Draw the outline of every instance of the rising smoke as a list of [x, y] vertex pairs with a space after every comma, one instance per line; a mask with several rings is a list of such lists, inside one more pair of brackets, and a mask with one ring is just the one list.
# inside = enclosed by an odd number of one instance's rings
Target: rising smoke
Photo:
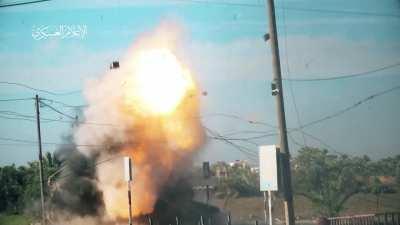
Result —
[[49, 217], [53, 219], [61, 215], [93, 216], [98, 216], [103, 214], [104, 205], [101, 191], [97, 188], [96, 181], [96, 156], [94, 155], [88, 157], [79, 152], [73, 142], [71, 136], [64, 139], [65, 145], [62, 145], [56, 152], [56, 157], [63, 162], [62, 171], [55, 183], [50, 176], [48, 182], [50, 188], [49, 209], [50, 214]]
[[171, 179], [173, 174], [178, 174], [190, 165], [192, 154], [203, 144], [204, 132], [199, 117], [198, 91], [189, 69], [176, 57], [179, 47], [181, 30], [175, 25], [164, 23], [153, 31], [145, 34], [138, 38], [121, 62], [119, 69], [111, 70], [99, 79], [91, 81], [85, 86], [84, 95], [89, 105], [84, 111], [84, 116], [87, 123], [80, 124], [74, 134], [74, 139], [79, 145], [78, 150], [86, 156], [96, 156], [98, 161], [111, 159], [106, 163], [97, 166], [95, 185], [102, 193], [105, 216], [110, 219], [119, 219], [128, 217], [126, 194], [127, 187], [123, 177], [123, 165], [121, 156], [130, 156], [133, 160], [134, 169], [133, 194], [133, 216], [139, 216], [152, 213], [161, 194], [176, 181], [181, 180], [176, 178]]

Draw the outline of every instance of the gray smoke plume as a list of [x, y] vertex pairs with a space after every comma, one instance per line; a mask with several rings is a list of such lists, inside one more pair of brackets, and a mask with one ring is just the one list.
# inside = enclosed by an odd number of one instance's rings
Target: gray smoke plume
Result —
[[93, 215], [99, 215], [102, 213], [103, 205], [102, 193], [98, 189], [96, 185], [96, 155], [88, 156], [84, 155], [76, 149], [76, 147], [71, 138], [67, 138], [67, 144], [60, 147], [56, 153], [56, 157], [63, 162], [63, 167], [62, 171], [55, 182], [51, 183], [51, 192], [50, 204], [53, 212], [64, 212], [80, 216]]

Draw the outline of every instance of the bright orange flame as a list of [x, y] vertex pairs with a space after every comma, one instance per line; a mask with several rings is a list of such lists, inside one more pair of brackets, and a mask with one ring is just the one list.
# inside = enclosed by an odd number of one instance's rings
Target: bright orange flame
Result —
[[[138, 216], [144, 214], [151, 213], [160, 191], [173, 171], [175, 166], [188, 159], [191, 154], [203, 141], [202, 129], [198, 117], [198, 99], [196, 95], [197, 87], [191, 76], [190, 71], [182, 65], [171, 51], [166, 48], [150, 49], [141, 50], [130, 58], [128, 68], [120, 71], [124, 78], [122, 105], [118, 103], [118, 109], [122, 114], [120, 118], [124, 121], [128, 121], [127, 118], [135, 118], [135, 123], [126, 123], [130, 127], [126, 131], [125, 141], [134, 145], [119, 149], [120, 153], [130, 156], [133, 160], [133, 165], [135, 169], [134, 181], [132, 186], [133, 202], [133, 215]], [[121, 164], [116, 164], [99, 168], [99, 185], [102, 191], [107, 214], [113, 218], [128, 218], [128, 213], [126, 206], [126, 185], [121, 177], [117, 177], [115, 171], [122, 171]]]
[[194, 84], [190, 76], [189, 71], [182, 66], [174, 55], [169, 50], [164, 48], [165, 49], [153, 49], [140, 52], [133, 61], [133, 76], [131, 76], [127, 82], [128, 88], [127, 87], [126, 99], [127, 103], [137, 108], [137, 105], [140, 105], [140, 109], [145, 113], [158, 114], [169, 114], [177, 107], [189, 90], [194, 88]]
[[[199, 118], [199, 100], [197, 94], [197, 87], [188, 68], [180, 62], [173, 53], [177, 50], [179, 32], [174, 27], [167, 24], [156, 29], [152, 35], [147, 35], [135, 42], [132, 49], [121, 64], [120, 69], [110, 71], [100, 80], [89, 85], [85, 92], [88, 99], [89, 107], [85, 109], [85, 117], [90, 121], [106, 121], [120, 126], [80, 126], [75, 136], [80, 143], [97, 144], [117, 144], [107, 151], [91, 149], [105, 158], [116, 154], [129, 156], [133, 159], [134, 173], [134, 179], [132, 184], [133, 208], [133, 215], [138, 216], [152, 212], [162, 190], [170, 181], [172, 173], [190, 164], [192, 154], [204, 143], [204, 131]], [[97, 185], [103, 193], [106, 215], [113, 219], [128, 217], [127, 202], [126, 198], [127, 188], [123, 178], [123, 165], [121, 161], [113, 160], [97, 168], [98, 178]]]

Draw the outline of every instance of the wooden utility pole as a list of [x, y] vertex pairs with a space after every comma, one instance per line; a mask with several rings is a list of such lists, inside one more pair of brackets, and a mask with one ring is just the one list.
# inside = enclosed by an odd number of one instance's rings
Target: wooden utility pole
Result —
[[38, 95], [36, 95], [35, 98], [36, 115], [37, 127], [38, 140], [39, 154], [39, 172], [40, 184], [41, 204], [41, 211], [42, 221], [42, 225], [46, 225], [45, 209], [44, 190], [44, 178], [43, 174], [42, 149], [41, 136], [40, 121], [40, 117], [39, 104], [40, 104]]
[[271, 41], [272, 59], [273, 78], [271, 88], [272, 86], [272, 94], [276, 96], [277, 108], [277, 117], [279, 129], [280, 139], [281, 160], [282, 166], [282, 172], [281, 176], [283, 187], [284, 206], [285, 214], [285, 219], [286, 225], [294, 225], [295, 221], [293, 203], [292, 187], [291, 182], [290, 159], [289, 149], [288, 145], [286, 124], [284, 108], [284, 104], [282, 84], [280, 61], [279, 51], [276, 27], [274, 0], [267, 0], [267, 11], [269, 22], [269, 37]]

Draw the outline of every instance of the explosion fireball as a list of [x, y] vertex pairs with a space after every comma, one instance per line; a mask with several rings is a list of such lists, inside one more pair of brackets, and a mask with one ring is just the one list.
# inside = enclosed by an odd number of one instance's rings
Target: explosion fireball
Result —
[[189, 72], [182, 67], [175, 56], [167, 49], [153, 49], [140, 52], [137, 57], [133, 60], [134, 76], [130, 77], [128, 84], [128, 91], [126, 100], [128, 104], [138, 104], [142, 106], [146, 113], [163, 114], [169, 113], [175, 110], [175, 109], [187, 92], [194, 89], [194, 85]]
[[[84, 112], [85, 120], [90, 121], [101, 121], [105, 126], [93, 126], [87, 123], [79, 126], [74, 135], [75, 139], [80, 145], [93, 146], [105, 146], [100, 148], [80, 148], [86, 155], [99, 156], [99, 160], [107, 159], [116, 156], [129, 156], [133, 159], [134, 177], [132, 189], [133, 199], [133, 215], [138, 216], [152, 212], [161, 190], [170, 182], [174, 182], [171, 175], [177, 173], [190, 164], [192, 154], [203, 144], [204, 132], [199, 119], [199, 110], [198, 91], [189, 69], [181, 63], [176, 54], [180, 36], [179, 29], [168, 24], [164, 24], [151, 33], [145, 35], [137, 40], [121, 64], [121, 68], [109, 72], [100, 79], [90, 82], [85, 89], [85, 96], [89, 105]], [[128, 217], [126, 193], [127, 188], [123, 178], [123, 165], [121, 157], [97, 167], [97, 185], [103, 194], [106, 216], [112, 219], [124, 218]]]

